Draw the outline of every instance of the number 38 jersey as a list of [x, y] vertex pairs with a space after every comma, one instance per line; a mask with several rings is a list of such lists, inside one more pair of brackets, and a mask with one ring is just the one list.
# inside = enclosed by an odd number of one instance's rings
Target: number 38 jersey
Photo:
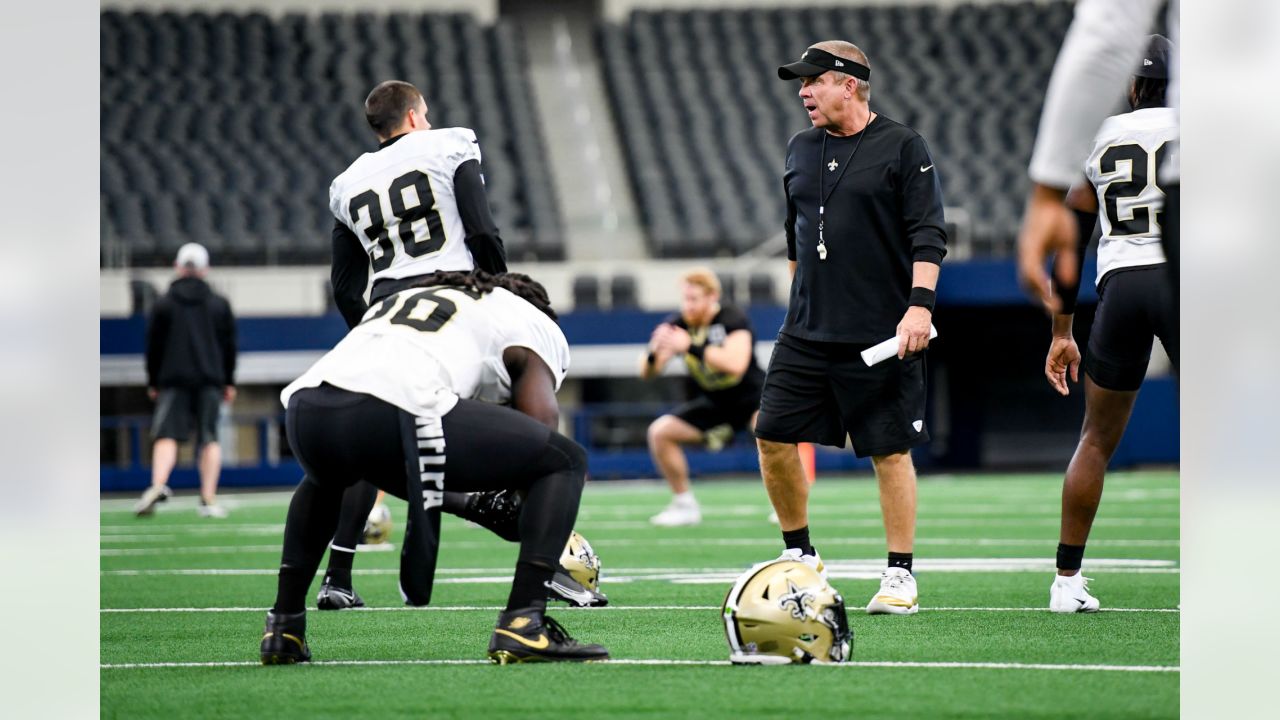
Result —
[[335, 217], [352, 230], [370, 257], [371, 280], [404, 278], [442, 270], [470, 271], [474, 263], [465, 243], [465, 233], [455, 197], [453, 179], [459, 166], [469, 160], [480, 161], [480, 152], [474, 132], [462, 127], [409, 132], [375, 152], [362, 154], [330, 185], [330, 208]]
[[369, 308], [361, 322], [344, 339], [280, 394], [286, 408], [294, 391], [327, 383], [350, 391], [369, 394], [416, 415], [445, 415], [461, 397], [497, 402], [509, 401], [511, 381], [501, 357], [506, 347], [524, 346], [536, 353], [551, 370], [557, 391], [570, 364], [567, 340], [557, 324], [530, 303], [501, 287], [483, 295], [469, 288], [453, 287], [411, 288], [391, 295]]
[[1160, 219], [1166, 195], [1157, 183], [1157, 170], [1178, 135], [1177, 113], [1173, 108], [1156, 107], [1141, 109], [1108, 118], [1100, 128], [1085, 167], [1086, 175], [1098, 194], [1102, 232], [1098, 250], [1098, 283], [1110, 272], [1122, 268], [1165, 263], [1160, 243], [1161, 234]]

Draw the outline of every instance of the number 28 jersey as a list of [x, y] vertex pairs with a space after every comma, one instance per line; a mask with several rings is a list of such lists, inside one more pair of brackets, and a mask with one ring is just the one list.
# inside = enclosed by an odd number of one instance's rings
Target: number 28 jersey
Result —
[[568, 342], [557, 324], [530, 303], [501, 287], [483, 295], [469, 288], [453, 287], [411, 288], [394, 294], [369, 308], [360, 324], [301, 376], [282, 391], [281, 399], [286, 408], [294, 391], [327, 383], [350, 391], [369, 394], [416, 415], [445, 415], [461, 397], [499, 403], [511, 400], [511, 380], [502, 359], [506, 347], [527, 347], [539, 356], [552, 372], [557, 391], [569, 366]]
[[371, 280], [405, 278], [443, 270], [470, 271], [475, 265], [465, 242], [465, 233], [455, 197], [453, 179], [458, 167], [469, 160], [481, 161], [475, 133], [468, 128], [445, 128], [410, 132], [374, 152], [364, 153], [330, 183], [330, 208], [335, 217], [352, 230], [370, 257]]
[[1102, 232], [1098, 250], [1097, 283], [1115, 269], [1165, 263], [1160, 243], [1161, 235], [1160, 220], [1166, 193], [1158, 186], [1157, 170], [1178, 135], [1177, 113], [1173, 108], [1156, 107], [1141, 109], [1107, 118], [1100, 128], [1085, 167], [1086, 176], [1096, 189], [1100, 208], [1099, 217]]

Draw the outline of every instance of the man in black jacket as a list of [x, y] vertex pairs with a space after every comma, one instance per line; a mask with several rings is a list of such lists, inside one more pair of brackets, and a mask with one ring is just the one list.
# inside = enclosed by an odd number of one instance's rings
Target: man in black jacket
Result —
[[209, 252], [199, 244], [189, 243], [180, 247], [175, 262], [178, 277], [154, 308], [147, 328], [146, 357], [149, 396], [156, 404], [153, 427], [152, 483], [134, 508], [138, 516], [154, 513], [155, 505], [172, 496], [167, 482], [176, 463], [178, 442], [189, 438], [194, 420], [201, 490], [200, 516], [224, 518], [227, 511], [216, 503], [216, 491], [222, 459], [216, 431], [221, 401], [231, 402], [235, 398], [234, 375], [237, 356], [235, 322], [228, 300], [214, 293], [204, 279], [209, 266]]

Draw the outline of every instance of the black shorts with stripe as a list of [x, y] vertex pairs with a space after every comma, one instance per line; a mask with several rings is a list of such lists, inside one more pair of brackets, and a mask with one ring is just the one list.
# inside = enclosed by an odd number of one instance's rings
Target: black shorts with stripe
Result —
[[1101, 388], [1116, 391], [1135, 391], [1139, 389], [1148, 369], [1154, 338], [1160, 339], [1175, 369], [1179, 361], [1174, 309], [1175, 300], [1163, 263], [1110, 271], [1099, 286], [1099, 300], [1083, 365], [1087, 375]]
[[779, 333], [766, 375], [755, 433], [761, 439], [784, 443], [809, 442], [842, 448], [850, 437], [857, 457], [886, 455], [905, 451], [929, 441], [929, 433], [925, 424], [926, 382], [923, 352], [900, 361], [894, 358], [869, 368], [859, 355], [866, 345], [809, 341]]

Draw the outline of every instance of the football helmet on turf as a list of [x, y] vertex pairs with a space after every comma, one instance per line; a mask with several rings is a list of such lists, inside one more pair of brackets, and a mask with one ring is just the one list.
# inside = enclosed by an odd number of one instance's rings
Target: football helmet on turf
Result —
[[593, 591], [598, 591], [601, 562], [599, 558], [594, 552], [589, 542], [579, 532], [573, 531], [570, 536], [560, 559], [560, 564], [574, 580]]
[[368, 545], [377, 545], [389, 542], [392, 528], [392, 517], [388, 507], [382, 503], [378, 503], [372, 508], [365, 525], [362, 543]]
[[835, 663], [847, 661], [851, 655], [853, 638], [842, 597], [812, 567], [802, 562], [780, 559], [756, 565], [740, 576], [728, 594], [721, 609], [731, 653], [730, 661], [737, 664]]

